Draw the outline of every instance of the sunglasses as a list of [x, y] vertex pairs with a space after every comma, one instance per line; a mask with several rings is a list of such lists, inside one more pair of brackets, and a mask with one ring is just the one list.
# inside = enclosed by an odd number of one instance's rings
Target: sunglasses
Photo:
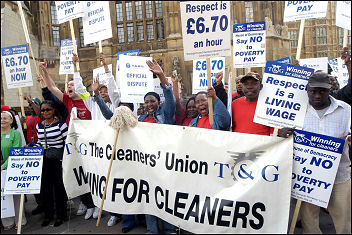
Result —
[[48, 112], [54, 109], [50, 109], [48, 108], [46, 109], [41, 109], [41, 112], [45, 112], [46, 111]]

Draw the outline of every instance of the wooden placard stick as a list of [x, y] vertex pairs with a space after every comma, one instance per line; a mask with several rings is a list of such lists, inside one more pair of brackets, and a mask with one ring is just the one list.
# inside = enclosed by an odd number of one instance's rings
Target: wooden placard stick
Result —
[[65, 93], [68, 93], [68, 74], [66, 74], [65, 79]]
[[17, 234], [21, 234], [22, 220], [23, 211], [24, 207], [24, 194], [21, 194], [20, 202], [19, 215], [17, 229]]
[[[75, 39], [74, 28], [72, 19], [69, 20], [70, 26], [70, 28], [72, 40], [74, 51], [75, 54], [78, 55], [76, 41]], [[79, 73], [80, 69], [79, 62], [77, 62], [76, 65], [77, 70]]]
[[344, 34], [343, 43], [343, 47], [347, 47], [348, 41], [348, 29], [344, 29]]
[[[99, 55], [100, 57], [100, 53], [103, 52], [102, 47], [102, 43], [100, 39], [99, 41]], [[103, 62], [101, 61], [100, 60], [100, 64], [103, 65]]]
[[[208, 103], [209, 117], [209, 121], [210, 125], [213, 125], [214, 122], [213, 117], [213, 105], [212, 98], [210, 97], [208, 97]], [[207, 58], [206, 62], [207, 64], [207, 80], [208, 88], [212, 87], [211, 74], [211, 67], [210, 58]]]

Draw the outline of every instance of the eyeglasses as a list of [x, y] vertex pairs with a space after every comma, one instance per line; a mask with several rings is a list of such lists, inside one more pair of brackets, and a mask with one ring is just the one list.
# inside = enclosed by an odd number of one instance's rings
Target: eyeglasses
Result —
[[46, 109], [41, 109], [41, 112], [45, 112], [46, 111], [48, 112], [54, 109], [50, 109], [48, 108]]

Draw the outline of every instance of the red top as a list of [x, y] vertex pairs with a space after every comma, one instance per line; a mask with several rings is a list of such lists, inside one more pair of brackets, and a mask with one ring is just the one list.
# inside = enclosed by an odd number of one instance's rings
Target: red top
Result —
[[253, 122], [257, 101], [253, 102], [250, 102], [246, 101], [245, 96], [232, 101], [232, 129], [235, 132], [263, 135], [269, 135], [273, 132], [273, 128]]
[[203, 116], [205, 117], [201, 117], [198, 119], [197, 126], [199, 128], [213, 129], [210, 124], [209, 121], [209, 116]]
[[186, 118], [186, 109], [183, 109], [183, 111], [181, 115], [179, 116], [175, 114], [176, 123], [177, 125], [188, 126], [189, 124], [192, 120], [192, 118], [190, 117]]
[[73, 107], [76, 107], [77, 109], [77, 116], [82, 120], [91, 120], [91, 113], [86, 107], [83, 100], [82, 99], [76, 100], [74, 100], [71, 98], [65, 93], [64, 92], [63, 98], [63, 102], [67, 108], [68, 109], [68, 113], [66, 121], [66, 124], [69, 125], [71, 111]]
[[143, 122], [153, 123], [157, 123], [156, 119], [152, 116], [147, 115], [149, 116], [145, 119], [144, 120]]
[[239, 96], [241, 95], [237, 92], [233, 92], [235, 93], [232, 93], [232, 98], [237, 97], [235, 96]]
[[[42, 121], [38, 116], [26, 116], [27, 136], [26, 134], [27, 141], [28, 143], [32, 143], [33, 142], [37, 143], [38, 139], [36, 129], [37, 122], [38, 123]], [[34, 140], [32, 141], [31, 137], [34, 137]]]

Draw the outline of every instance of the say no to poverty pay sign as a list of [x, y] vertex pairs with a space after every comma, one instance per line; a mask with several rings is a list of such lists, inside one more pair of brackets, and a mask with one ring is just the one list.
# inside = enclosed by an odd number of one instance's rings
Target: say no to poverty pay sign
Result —
[[[72, 40], [70, 37], [69, 39], [61, 40], [61, 44], [60, 61], [59, 74], [73, 74], [74, 72], [73, 63], [72, 56], [73, 58], [74, 49], [73, 45]], [[76, 45], [77, 43], [77, 37], [76, 39]]]

